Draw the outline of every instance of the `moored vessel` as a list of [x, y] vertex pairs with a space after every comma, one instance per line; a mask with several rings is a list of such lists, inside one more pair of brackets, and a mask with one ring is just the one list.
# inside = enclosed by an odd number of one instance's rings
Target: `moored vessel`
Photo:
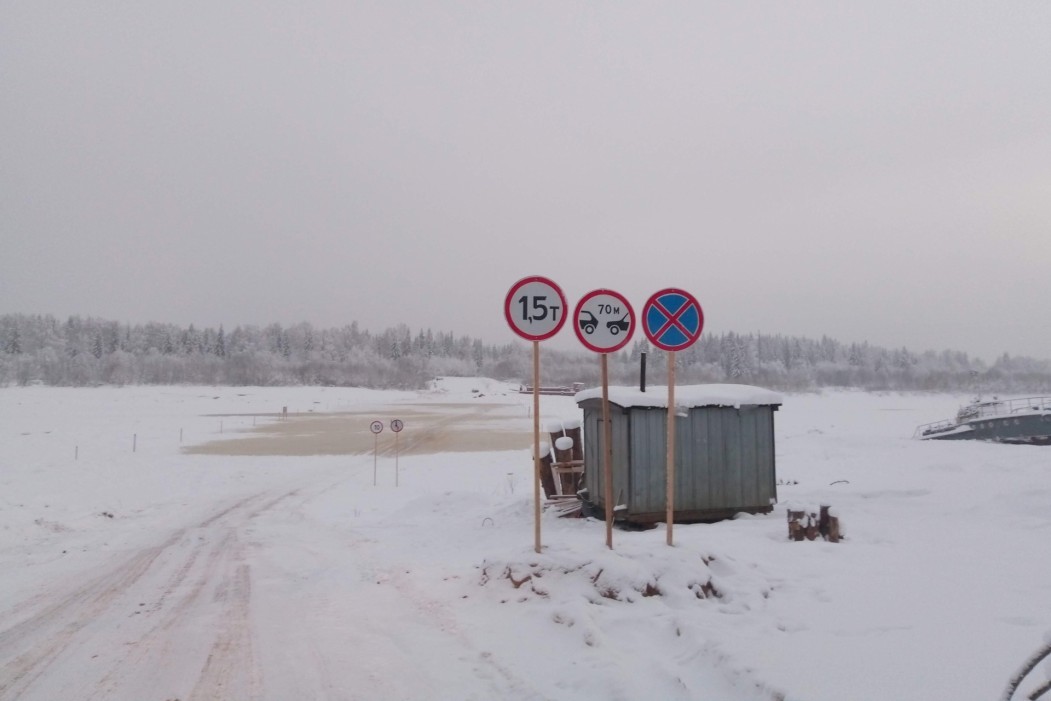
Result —
[[1051, 445], [1051, 397], [1030, 397], [1001, 400], [995, 397], [991, 400], [983, 400], [979, 397], [970, 403], [960, 408], [955, 418], [920, 425], [914, 432], [914, 437], [923, 440], [981, 440], [1005, 443], [1044, 445]]

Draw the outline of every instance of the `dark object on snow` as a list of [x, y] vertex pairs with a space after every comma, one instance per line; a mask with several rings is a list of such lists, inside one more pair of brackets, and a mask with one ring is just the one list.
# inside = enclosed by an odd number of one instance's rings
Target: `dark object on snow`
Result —
[[841, 539], [839, 517], [832, 512], [830, 505], [821, 505], [818, 512], [791, 509], [787, 510], [788, 530], [788, 538], [795, 541], [810, 540], [816, 540], [819, 536], [830, 542], [838, 543]]
[[[543, 395], [572, 396], [585, 388], [585, 383], [577, 382], [569, 386], [540, 386], [537, 393]], [[521, 394], [533, 394], [533, 385], [522, 385], [518, 392]]]
[[[1051, 657], [1051, 642], [1046, 643], [1027, 659], [1011, 678], [1001, 697], [1001, 701], [1011, 701], [1015, 692], [1027, 676], [1046, 658]], [[1032, 691], [1027, 697], [1031, 701], [1035, 701], [1051, 691], [1051, 678], [1048, 681]]]
[[541, 484], [546, 498], [550, 499], [557, 493], [551, 467], [552, 463], [552, 456], [549, 448], [545, 453], [542, 449], [539, 468]]
[[807, 523], [807, 516], [805, 511], [795, 510], [787, 510], [788, 530], [788, 536], [790, 540], [797, 541], [801, 541], [805, 539], [805, 534]]

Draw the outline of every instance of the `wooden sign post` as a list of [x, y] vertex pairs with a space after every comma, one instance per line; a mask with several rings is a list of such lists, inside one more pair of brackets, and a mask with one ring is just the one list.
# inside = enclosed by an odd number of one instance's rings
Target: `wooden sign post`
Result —
[[603, 449], [602, 459], [603, 473], [603, 500], [605, 504], [606, 544], [608, 548], [613, 549], [612, 533], [614, 514], [614, 499], [612, 461], [612, 431], [609, 407], [608, 368], [608, 355], [621, 349], [629, 342], [636, 325], [635, 314], [630, 304], [623, 295], [608, 289], [600, 289], [587, 293], [576, 305], [573, 316], [575, 334], [584, 346], [600, 355], [602, 391]]
[[667, 288], [652, 295], [644, 306], [642, 314], [644, 332], [652, 344], [667, 352], [668, 372], [668, 401], [666, 417], [666, 510], [667, 544], [673, 546], [673, 531], [675, 488], [675, 430], [676, 416], [675, 393], [675, 373], [676, 351], [688, 348], [700, 337], [704, 323], [703, 311], [697, 300], [688, 292], [675, 288]]
[[540, 374], [540, 360], [539, 341], [533, 341], [532, 345], [533, 355], [533, 408], [532, 412], [534, 421], [533, 431], [534, 437], [533, 445], [534, 465], [534, 549], [536, 553], [540, 553], [542, 548], [541, 538], [540, 461], [540, 406], [539, 402]]
[[534, 482], [535, 552], [541, 553], [541, 503], [540, 498], [539, 409], [540, 371], [539, 342], [556, 335], [565, 323], [566, 299], [559, 286], [547, 278], [536, 276], [521, 279], [511, 287], [505, 298], [504, 307], [505, 318], [513, 331], [522, 338], [532, 342], [533, 352], [533, 403], [534, 435], [533, 455], [534, 459]]
[[676, 421], [675, 398], [675, 351], [669, 351], [667, 355], [668, 373], [668, 408], [666, 424], [666, 440], [667, 444], [666, 457], [666, 541], [669, 546], [673, 545], [674, 500], [675, 496], [675, 435]]

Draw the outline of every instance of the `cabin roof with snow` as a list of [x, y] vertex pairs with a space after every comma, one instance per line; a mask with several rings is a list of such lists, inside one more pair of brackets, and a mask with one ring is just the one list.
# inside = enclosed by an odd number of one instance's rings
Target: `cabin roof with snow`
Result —
[[[702, 384], [675, 387], [675, 405], [680, 408], [688, 408], [715, 406], [740, 408], [742, 406], [780, 406], [783, 402], [781, 395], [775, 392], [754, 386], [735, 384]], [[634, 387], [611, 387], [607, 388], [610, 402], [626, 408], [631, 407], [667, 408], [668, 392], [666, 386], [650, 386], [645, 393]], [[602, 398], [602, 388], [591, 388], [575, 394], [575, 401], [579, 404], [588, 400]]]

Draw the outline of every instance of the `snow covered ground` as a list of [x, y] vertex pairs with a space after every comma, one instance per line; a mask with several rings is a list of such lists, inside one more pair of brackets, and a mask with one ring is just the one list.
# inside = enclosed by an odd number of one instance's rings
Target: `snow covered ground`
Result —
[[[606, 550], [602, 522], [543, 516], [543, 553], [534, 554], [530, 398], [492, 380], [448, 378], [426, 392], [386, 392], [333, 388], [0, 388], [0, 700], [110, 699], [180, 701], [203, 699], [566, 699], [874, 700], [998, 698], [1010, 676], [1051, 629], [1051, 448], [910, 440], [913, 426], [951, 415], [964, 397], [847, 392], [788, 396], [776, 417], [779, 504], [772, 515], [675, 528], [675, 547], [666, 547], [664, 530], [614, 533], [614, 551]], [[184, 448], [276, 429], [284, 406], [297, 426], [319, 414], [337, 414], [359, 445], [370, 445], [369, 420], [405, 419], [396, 478], [390, 428], [379, 436], [380, 454], [190, 454]], [[787, 541], [785, 504], [832, 504], [841, 513], [844, 543]], [[544, 396], [542, 419], [580, 417], [572, 398]], [[502, 433], [507, 450], [473, 440], [465, 427]]]

